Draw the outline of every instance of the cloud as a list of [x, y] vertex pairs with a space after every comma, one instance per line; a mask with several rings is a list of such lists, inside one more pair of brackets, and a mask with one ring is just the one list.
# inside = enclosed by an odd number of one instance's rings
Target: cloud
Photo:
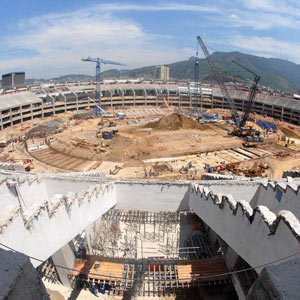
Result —
[[114, 12], [119, 11], [179, 11], [184, 12], [182, 11], [189, 12], [206, 12], [219, 13], [220, 9], [212, 5], [208, 6], [198, 4], [198, 5], [187, 4], [177, 3], [174, 2], [172, 3], [159, 4], [145, 5], [116, 3], [112, 4], [102, 4], [95, 7], [102, 11]]
[[285, 42], [275, 39], [271, 37], [243, 36], [236, 36], [228, 41], [232, 46], [245, 50], [250, 51], [253, 53], [262, 55], [268, 57], [279, 57], [283, 59], [291, 60], [297, 63], [300, 63], [300, 52], [299, 54], [300, 43]]
[[251, 28], [255, 30], [266, 30], [271, 29], [275, 27], [280, 28], [292, 28], [299, 29], [300, 21], [292, 17], [288, 17], [277, 14], [272, 13], [258, 12], [255, 13], [247, 11], [239, 11], [235, 13], [228, 16], [227, 21], [224, 25], [226, 27], [247, 27]]
[[[296, 0], [223, 0], [214, 5], [198, 4], [187, 4], [189, 1], [176, 2], [160, 1], [162, 2], [146, 1], [151, 4], [104, 3], [69, 12], [46, 14], [22, 20], [18, 23], [15, 34], [11, 34], [0, 41], [0, 64], [2, 73], [14, 70], [25, 70], [29, 76], [48, 77], [69, 73], [79, 73], [94, 74], [94, 65], [80, 61], [82, 57], [92, 56], [126, 63], [128, 69], [147, 65], [164, 64], [186, 59], [194, 54], [195, 37], [198, 33], [208, 41], [215, 39], [212, 44], [224, 47], [228, 50], [241, 49], [269, 56], [286, 58], [299, 62], [299, 43], [282, 41], [288, 36], [290, 30], [296, 36], [300, 26], [300, 8]], [[133, 18], [136, 14], [129, 18], [131, 12], [147, 12], [147, 25], [151, 16], [153, 23], [162, 21], [153, 19], [158, 15], [154, 12], [168, 12], [162, 26], [168, 24], [168, 17], [173, 11], [178, 19], [178, 24], [170, 24], [170, 34], [165, 27], [162, 33], [156, 26], [142, 27], [143, 21], [136, 22]], [[288, 33], [280, 39], [275, 30]], [[103, 69], [114, 68], [108, 65]]]
[[249, 1], [245, 0], [243, 2], [246, 8], [250, 9], [251, 10], [257, 10], [267, 12], [274, 12], [278, 13], [282, 15], [283, 14], [294, 16], [300, 16], [300, 8], [299, 3], [298, 1], [276, 0], [253, 0]]
[[[179, 47], [175, 50], [170, 46], [162, 46], [160, 42], [173, 37], [159, 34], [149, 34], [142, 26], [130, 19], [115, 16], [110, 13], [91, 7], [91, 8], [63, 14], [52, 14], [35, 17], [28, 20], [22, 20], [19, 25], [19, 33], [4, 40], [0, 45], [4, 50], [17, 49], [21, 51], [35, 53], [29, 57], [20, 57], [16, 59], [7, 59], [0, 61], [2, 69], [9, 70], [15, 68], [24, 68], [30, 75], [49, 77], [54, 75], [72, 72], [81, 72], [93, 74], [94, 69], [92, 64], [82, 63], [80, 59], [87, 56], [102, 57], [106, 59], [118, 61], [128, 64], [129, 68], [153, 64], [159, 64], [172, 62], [184, 59], [192, 55], [192, 50]], [[172, 7], [172, 9], [178, 9], [177, 5]], [[168, 9], [164, 5], [161, 9]], [[104, 10], [109, 10], [107, 6]]]

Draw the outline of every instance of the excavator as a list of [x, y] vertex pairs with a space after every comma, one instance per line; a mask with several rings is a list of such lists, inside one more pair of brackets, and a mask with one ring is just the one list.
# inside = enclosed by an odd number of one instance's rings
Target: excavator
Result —
[[207, 49], [203, 41], [200, 36], [197, 36], [197, 40], [202, 49], [204, 54], [207, 59], [210, 66], [217, 81], [221, 91], [225, 98], [226, 98], [230, 108], [233, 121], [234, 121], [235, 127], [231, 133], [232, 135], [244, 138], [244, 146], [250, 147], [258, 145], [264, 142], [264, 139], [261, 135], [260, 131], [256, 130], [250, 126], [246, 126], [253, 103], [258, 87], [260, 76], [254, 73], [254, 72], [235, 61], [231, 61], [255, 76], [253, 81], [246, 105], [243, 117], [241, 118], [237, 111], [236, 107], [233, 100], [230, 95], [226, 87], [222, 76], [210, 54]]

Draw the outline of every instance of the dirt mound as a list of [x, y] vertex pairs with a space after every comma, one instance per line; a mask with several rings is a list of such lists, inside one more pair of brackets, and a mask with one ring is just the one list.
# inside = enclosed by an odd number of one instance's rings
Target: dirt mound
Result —
[[288, 124], [290, 125], [286, 125], [276, 124], [278, 127], [283, 133], [285, 135], [288, 137], [292, 138], [296, 138], [299, 139], [300, 137], [299, 128], [295, 126]]
[[151, 122], [144, 127], [160, 130], [170, 130], [189, 129], [196, 129], [205, 130], [210, 128], [209, 126], [204, 124], [200, 124], [199, 122], [193, 119], [177, 113], [174, 113], [167, 116], [162, 117], [159, 121], [155, 122]]

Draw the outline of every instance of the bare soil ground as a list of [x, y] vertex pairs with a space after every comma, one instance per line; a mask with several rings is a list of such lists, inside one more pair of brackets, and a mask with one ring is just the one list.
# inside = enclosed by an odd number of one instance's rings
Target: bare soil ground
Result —
[[[64, 125], [63, 132], [51, 136], [50, 147], [59, 153], [65, 154], [75, 159], [72, 163], [73, 168], [80, 170], [80, 160], [95, 161], [94, 166], [97, 170], [102, 171], [109, 175], [109, 170], [114, 170], [116, 165], [122, 168], [112, 176], [126, 178], [143, 178], [147, 172], [151, 169], [160, 175], [154, 179], [167, 179], [172, 180], [190, 178], [191, 174], [194, 179], [200, 179], [201, 173], [206, 172], [202, 167], [206, 164], [213, 166], [218, 166], [223, 162], [234, 165], [231, 170], [237, 175], [258, 176], [270, 176], [279, 177], [284, 169], [291, 169], [299, 166], [299, 159], [297, 154], [300, 149], [300, 139], [292, 141], [292, 137], [300, 138], [300, 132], [297, 126], [277, 121], [273, 121], [280, 129], [278, 133], [272, 134], [265, 138], [267, 145], [258, 147], [256, 151], [259, 155], [253, 158], [250, 153], [250, 160], [241, 149], [243, 140], [236, 137], [229, 136], [228, 132], [232, 131], [233, 126], [225, 123], [210, 123], [202, 124], [182, 114], [169, 110], [161, 110], [160, 120], [154, 122], [150, 120], [159, 116], [152, 113], [158, 108], [144, 107], [135, 107], [126, 109], [128, 116], [125, 120], [113, 119], [93, 119], [85, 120], [76, 124], [70, 121], [72, 114], [59, 115]], [[16, 125], [5, 130], [1, 134], [1, 139], [7, 139], [24, 135], [36, 123], [54, 120], [55, 116], [39, 120], [34, 120], [27, 122], [23, 125]], [[16, 145], [14, 150], [11, 144], [0, 150], [1, 161], [13, 161], [17, 162], [21, 159], [28, 158], [20, 143]], [[59, 163], [58, 158], [56, 162], [47, 168], [47, 161], [43, 162], [35, 161], [33, 172], [60, 172], [59, 167], [52, 168]], [[119, 134], [109, 140], [102, 139], [101, 134], [95, 134], [100, 130], [111, 130], [117, 126]], [[146, 159], [174, 158], [173, 163], [145, 163]], [[195, 167], [183, 175], [178, 171], [187, 164], [190, 160]], [[210, 110], [207, 112], [230, 115], [228, 110]], [[283, 134], [288, 136], [293, 144], [280, 141]], [[254, 115], [253, 118], [261, 118], [267, 121], [272, 121], [272, 119]], [[161, 169], [164, 164], [168, 167], [163, 170], [156, 172], [155, 168]], [[34, 145], [44, 141], [35, 138]], [[140, 124], [138, 120], [146, 120]], [[78, 157], [78, 166], [75, 164]]]

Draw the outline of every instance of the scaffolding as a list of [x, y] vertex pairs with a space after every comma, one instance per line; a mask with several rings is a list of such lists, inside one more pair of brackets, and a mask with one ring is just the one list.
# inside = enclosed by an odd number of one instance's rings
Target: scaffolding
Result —
[[[89, 237], [91, 246], [90, 253], [99, 259], [100, 271], [93, 275], [93, 267], [86, 268], [93, 263], [79, 261], [82, 265], [76, 268], [81, 269], [90, 269], [86, 272], [76, 272], [71, 276], [73, 285], [88, 288], [95, 284], [99, 287], [105, 285], [109, 294], [120, 295], [124, 297], [153, 296], [166, 296], [177, 295], [183, 290], [202, 285], [223, 285], [229, 283], [229, 276], [218, 276], [227, 272], [224, 260], [219, 256], [215, 256], [207, 235], [203, 232], [200, 220], [193, 212], [188, 213], [168, 212], [152, 212], [133, 210], [119, 210], [111, 209], [97, 222], [93, 226], [90, 234], [85, 235]], [[182, 236], [181, 231], [182, 222], [190, 229], [189, 234]], [[207, 274], [216, 274], [217, 276], [200, 279], [196, 277]]]

